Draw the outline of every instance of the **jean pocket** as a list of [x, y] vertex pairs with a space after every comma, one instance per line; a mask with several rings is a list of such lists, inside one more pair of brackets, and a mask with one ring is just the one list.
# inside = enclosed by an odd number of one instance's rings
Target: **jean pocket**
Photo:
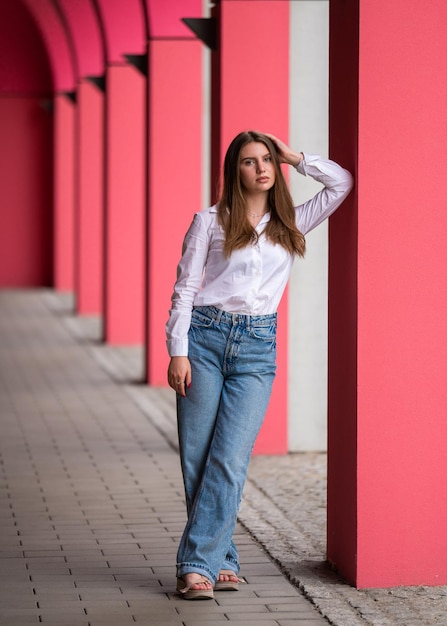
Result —
[[276, 324], [272, 324], [268, 326], [252, 326], [250, 329], [250, 334], [253, 338], [268, 342], [274, 342], [276, 339]]
[[198, 328], [208, 328], [212, 326], [214, 319], [210, 317], [199, 310], [193, 309], [191, 319], [191, 326]]

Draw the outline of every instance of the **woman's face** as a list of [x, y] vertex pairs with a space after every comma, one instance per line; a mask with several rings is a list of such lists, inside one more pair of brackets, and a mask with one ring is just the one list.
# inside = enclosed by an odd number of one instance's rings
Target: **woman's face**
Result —
[[241, 149], [239, 157], [239, 173], [242, 186], [247, 193], [255, 193], [266, 192], [274, 186], [276, 178], [276, 172], [272, 157], [269, 150], [265, 144], [261, 142], [250, 142]]

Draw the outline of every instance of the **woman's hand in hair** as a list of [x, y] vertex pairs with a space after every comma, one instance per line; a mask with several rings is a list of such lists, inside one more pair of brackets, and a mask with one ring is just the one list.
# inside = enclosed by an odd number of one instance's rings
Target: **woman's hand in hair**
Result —
[[184, 356], [176, 356], [171, 358], [168, 370], [168, 383], [179, 395], [184, 396], [186, 395], [186, 387], [191, 386], [191, 366], [188, 357]]
[[304, 155], [300, 152], [296, 152], [292, 150], [283, 142], [275, 136], [268, 133], [264, 134], [273, 142], [276, 147], [278, 151], [279, 157], [281, 162], [289, 164], [295, 167], [304, 159]]

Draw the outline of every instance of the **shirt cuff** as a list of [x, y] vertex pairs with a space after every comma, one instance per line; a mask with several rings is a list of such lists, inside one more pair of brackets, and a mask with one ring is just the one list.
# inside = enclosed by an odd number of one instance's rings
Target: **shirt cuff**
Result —
[[187, 338], [183, 339], [171, 339], [166, 342], [169, 356], [171, 357], [180, 356], [188, 356], [188, 339]]
[[307, 173], [306, 166], [313, 162], [317, 161], [321, 159], [320, 155], [310, 154], [303, 152], [301, 153], [305, 156], [295, 168], [299, 173], [307, 177]]

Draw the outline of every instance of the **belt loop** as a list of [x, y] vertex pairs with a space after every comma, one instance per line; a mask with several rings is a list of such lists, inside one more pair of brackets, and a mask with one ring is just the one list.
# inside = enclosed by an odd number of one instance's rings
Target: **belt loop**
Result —
[[246, 319], [247, 330], [250, 330], [251, 324], [251, 317], [252, 316], [248, 315], [247, 314]]
[[216, 323], [219, 324], [223, 313], [224, 312], [220, 309], [216, 309], [217, 313], [215, 319]]

